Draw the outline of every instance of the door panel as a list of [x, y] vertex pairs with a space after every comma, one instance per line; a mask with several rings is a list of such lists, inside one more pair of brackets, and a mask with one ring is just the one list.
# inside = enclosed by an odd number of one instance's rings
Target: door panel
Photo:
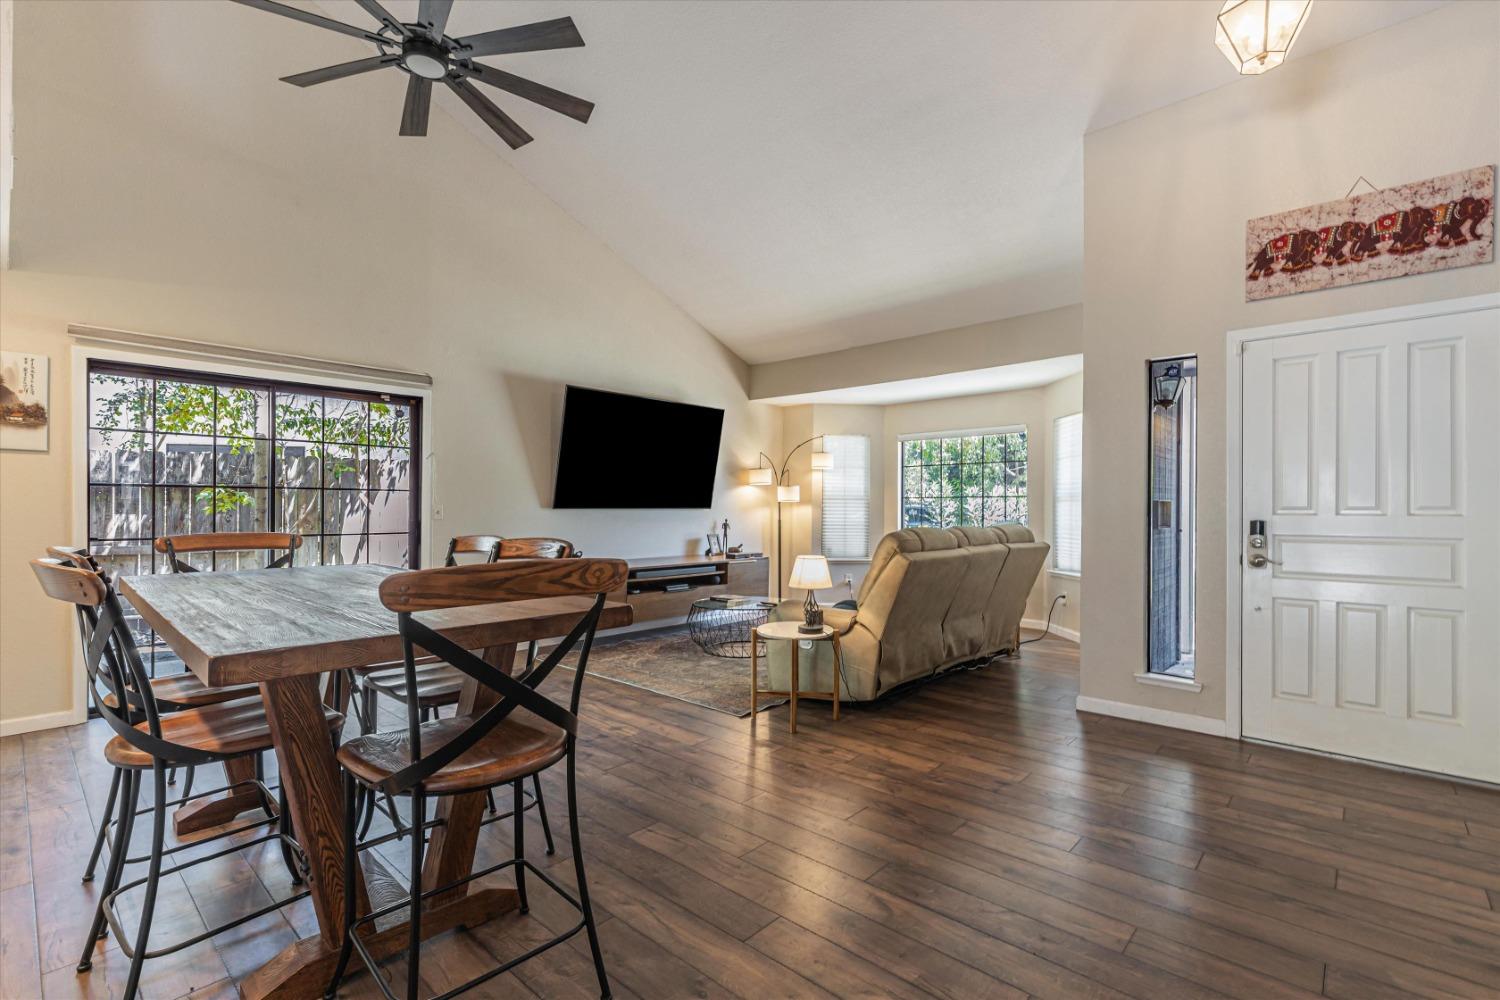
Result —
[[1259, 568], [1242, 564], [1243, 733], [1251, 737], [1490, 781], [1500, 781], [1500, 310], [1486, 310], [1247, 342], [1243, 368], [1243, 515], [1267, 522], [1269, 564]]

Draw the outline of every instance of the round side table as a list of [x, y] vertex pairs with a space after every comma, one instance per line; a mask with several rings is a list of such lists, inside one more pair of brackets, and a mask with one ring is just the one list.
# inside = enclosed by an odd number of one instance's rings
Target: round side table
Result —
[[[842, 656], [838, 633], [826, 624], [818, 633], [805, 633], [799, 630], [799, 622], [782, 621], [756, 625], [751, 628], [752, 665], [751, 720], [753, 725], [757, 715], [758, 695], [784, 696], [790, 699], [789, 719], [791, 732], [796, 733], [796, 715], [799, 696], [832, 701], [832, 714], [835, 721], [839, 719], [839, 691], [841, 684], [841, 666]], [[800, 691], [799, 664], [800, 640], [831, 642], [833, 653], [833, 685], [831, 691]], [[791, 641], [790, 691], [761, 690], [758, 686], [759, 641], [766, 640]]]

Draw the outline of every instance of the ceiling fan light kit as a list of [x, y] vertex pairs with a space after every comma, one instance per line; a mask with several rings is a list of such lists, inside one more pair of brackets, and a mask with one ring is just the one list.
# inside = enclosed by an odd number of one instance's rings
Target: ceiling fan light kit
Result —
[[479, 57], [584, 46], [583, 40], [570, 16], [455, 38], [444, 33], [453, 0], [419, 0], [417, 22], [399, 22], [378, 0], [356, 0], [360, 7], [381, 23], [377, 29], [368, 30], [271, 0], [233, 0], [247, 6], [368, 41], [380, 49], [377, 55], [281, 78], [286, 83], [306, 87], [390, 67], [398, 68], [410, 76], [399, 129], [402, 136], [426, 136], [433, 83], [441, 82], [450, 89], [513, 150], [531, 141], [533, 137], [469, 82], [474, 79], [586, 124], [594, 107], [593, 103], [473, 60]]

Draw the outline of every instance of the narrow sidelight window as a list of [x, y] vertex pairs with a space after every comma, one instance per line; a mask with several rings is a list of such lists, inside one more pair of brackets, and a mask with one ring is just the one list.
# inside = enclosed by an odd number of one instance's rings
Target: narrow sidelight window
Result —
[[1148, 368], [1149, 463], [1147, 508], [1148, 568], [1148, 663], [1149, 671], [1191, 679], [1194, 675], [1195, 649], [1196, 522], [1196, 450], [1197, 358], [1190, 356], [1150, 361]]

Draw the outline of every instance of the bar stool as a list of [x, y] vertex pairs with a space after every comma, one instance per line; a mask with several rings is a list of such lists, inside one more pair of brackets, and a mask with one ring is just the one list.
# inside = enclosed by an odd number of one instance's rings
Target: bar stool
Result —
[[[33, 560], [30, 565], [47, 595], [75, 606], [84, 636], [89, 689], [98, 711], [115, 733], [103, 750], [107, 762], [125, 773], [104, 885], [77, 969], [81, 973], [90, 971], [95, 944], [107, 923], [130, 965], [123, 996], [128, 1000], [136, 996], [144, 960], [170, 954], [270, 912], [308, 894], [302, 892], [174, 944], [148, 951], [152, 919], [162, 875], [169, 875], [274, 839], [301, 856], [301, 846], [280, 830], [163, 868], [163, 859], [190, 846], [201, 851], [204, 840], [169, 849], [165, 847], [167, 812], [166, 769], [220, 763], [271, 749], [272, 739], [262, 704], [246, 699], [162, 715], [148, 693], [151, 681], [140, 658], [119, 597], [105, 576], [51, 558]], [[153, 825], [147, 875], [127, 883], [122, 882], [143, 776], [148, 769], [153, 776]], [[120, 895], [144, 885], [145, 891], [133, 944], [120, 921], [115, 905]], [[272, 819], [228, 830], [208, 840], [212, 841], [279, 821]], [[340, 713], [325, 708], [325, 721], [333, 733], [343, 722]], [[256, 779], [263, 796], [269, 791]], [[101, 695], [101, 686], [114, 698]]]
[[[547, 537], [509, 538], [493, 535], [462, 535], [451, 538], [444, 560], [445, 568], [459, 565], [459, 555], [480, 555], [482, 564], [510, 558], [574, 558], [578, 553], [568, 540]], [[421, 722], [436, 718], [443, 707], [457, 705], [464, 682], [463, 673], [429, 656], [419, 663], [416, 690]], [[378, 696], [384, 695], [404, 704], [409, 692], [403, 667], [395, 664], [379, 664], [357, 673], [360, 692], [359, 715], [362, 735], [377, 731]], [[556, 853], [539, 778], [533, 775], [533, 788], [524, 798], [523, 808], [538, 810], [548, 855]], [[367, 798], [365, 818], [360, 831], [362, 837], [366, 835], [373, 820], [375, 797]], [[537, 642], [530, 641], [525, 669], [530, 670], [536, 660]], [[487, 822], [502, 820], [491, 794], [489, 802], [491, 817]], [[388, 810], [398, 830], [403, 829], [394, 809]]]
[[[356, 917], [356, 893], [345, 894], [345, 936], [338, 963], [325, 995], [333, 998], [355, 950], [388, 1000], [395, 1000], [361, 938], [361, 928], [401, 909], [408, 910], [407, 998], [415, 998], [419, 984], [422, 901], [500, 870], [513, 868], [521, 913], [528, 913], [527, 874], [534, 875], [580, 912], [579, 924], [443, 994], [451, 998], [586, 930], [603, 999], [611, 996], [587, 887], [579, 828], [576, 787], [576, 741], [580, 693], [590, 650], [607, 593], [623, 585], [628, 571], [624, 561], [607, 559], [520, 560], [415, 571], [386, 577], [379, 590], [383, 605], [395, 613], [406, 651], [403, 666], [409, 689], [406, 730], [361, 736], [345, 742], [336, 755], [345, 775], [345, 883], [354, 884], [358, 851], [355, 835], [357, 790], [362, 787], [411, 798], [413, 832], [426, 829], [426, 805], [431, 796], [473, 794], [510, 783], [516, 801], [513, 858], [426, 891], [421, 887], [425, 838], [418, 832], [411, 840], [408, 898]], [[593, 602], [567, 636], [524, 676], [514, 679], [416, 620], [413, 612], [561, 596], [591, 596]], [[578, 893], [577, 898], [525, 858], [521, 782], [565, 760], [571, 842]], [[475, 715], [422, 722], [416, 696], [418, 649], [435, 656], [499, 695], [499, 701]], [[568, 654], [582, 643], [566, 708], [536, 690]]]
[[[164, 714], [212, 705], [249, 697], [259, 697], [257, 685], [240, 685], [224, 687], [209, 687], [197, 679], [195, 675], [186, 671], [180, 674], [150, 678], [149, 695], [154, 701], [158, 712]], [[114, 768], [104, 810], [105, 821], [101, 822], [81, 881], [87, 883], [93, 880], [110, 825], [107, 817], [111, 816], [125, 775], [122, 769]], [[49, 556], [94, 574], [102, 574], [102, 570], [96, 559], [83, 547], [50, 546], [47, 550]], [[191, 778], [184, 784], [184, 794], [179, 801], [186, 801], [191, 792]], [[113, 708], [119, 707], [112, 692], [103, 695]], [[133, 691], [129, 694], [134, 702], [139, 702], [141, 696]], [[81, 628], [85, 655], [87, 655], [87, 639]], [[215, 794], [226, 789], [219, 788], [201, 794]], [[132, 704], [133, 709], [140, 709], [140, 704]]]

